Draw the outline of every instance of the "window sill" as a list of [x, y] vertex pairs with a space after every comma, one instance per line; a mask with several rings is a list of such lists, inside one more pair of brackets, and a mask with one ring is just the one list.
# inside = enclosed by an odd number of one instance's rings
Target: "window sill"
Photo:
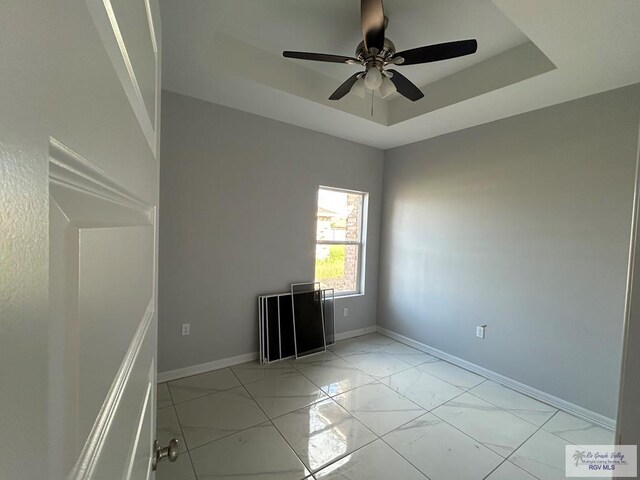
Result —
[[346, 293], [344, 294], [335, 294], [334, 297], [336, 299], [344, 299], [356, 297], [361, 297], [365, 295], [364, 293]]

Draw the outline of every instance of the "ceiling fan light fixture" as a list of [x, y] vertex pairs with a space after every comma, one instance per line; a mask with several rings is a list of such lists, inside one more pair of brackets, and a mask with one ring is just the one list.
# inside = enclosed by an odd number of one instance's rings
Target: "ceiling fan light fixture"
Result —
[[397, 52], [394, 43], [385, 36], [388, 25], [388, 19], [385, 14], [382, 0], [360, 0], [361, 24], [363, 40], [356, 46], [355, 56], [351, 57], [340, 55], [293, 51], [283, 51], [284, 57], [305, 60], [363, 66], [366, 71], [353, 74], [332, 93], [328, 100], [339, 100], [353, 90], [356, 95], [363, 96], [363, 90], [372, 92], [384, 98], [396, 91], [405, 98], [415, 102], [425, 97], [419, 88], [403, 75], [394, 69], [384, 70], [391, 66], [416, 65], [443, 61], [476, 53], [479, 45], [475, 39], [453, 41], [414, 48]]
[[365, 77], [364, 82], [366, 87], [370, 90], [377, 90], [381, 86], [383, 81], [381, 72], [377, 67], [373, 67], [368, 70]]
[[381, 85], [378, 90], [380, 95], [383, 99], [387, 97], [397, 91], [396, 87], [392, 81], [388, 77], [384, 76], [382, 79]]

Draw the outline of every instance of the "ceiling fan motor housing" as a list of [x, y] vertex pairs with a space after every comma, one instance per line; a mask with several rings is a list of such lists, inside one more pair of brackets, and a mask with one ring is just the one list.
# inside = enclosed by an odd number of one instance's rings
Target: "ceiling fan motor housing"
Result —
[[366, 66], [366, 70], [375, 67], [382, 70], [385, 65], [390, 62], [390, 61], [396, 52], [395, 46], [391, 40], [385, 37], [383, 50], [379, 52], [375, 49], [370, 52], [365, 49], [364, 42], [360, 42], [356, 49], [356, 58], [362, 62]]

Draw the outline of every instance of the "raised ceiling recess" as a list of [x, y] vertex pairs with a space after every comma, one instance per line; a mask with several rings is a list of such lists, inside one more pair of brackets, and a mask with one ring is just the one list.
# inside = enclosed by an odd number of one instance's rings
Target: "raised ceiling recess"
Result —
[[[211, 0], [161, 0], [164, 42], [163, 86], [173, 91], [382, 148], [388, 148], [640, 81], [640, 64], [629, 65], [628, 58], [640, 58], [640, 2], [623, 0], [436, 0], [384, 0], [384, 13], [389, 20], [384, 36], [393, 40], [393, 48], [400, 52], [419, 46], [469, 39], [478, 40], [476, 53], [433, 63], [401, 66], [402, 75], [410, 79], [425, 96], [412, 102], [397, 93], [361, 98], [352, 91], [336, 102], [328, 99], [345, 80], [364, 69], [358, 62], [328, 63], [283, 58], [282, 51], [322, 52], [357, 58], [356, 48], [362, 41], [360, 0]], [[600, 70], [609, 68], [605, 76]]]

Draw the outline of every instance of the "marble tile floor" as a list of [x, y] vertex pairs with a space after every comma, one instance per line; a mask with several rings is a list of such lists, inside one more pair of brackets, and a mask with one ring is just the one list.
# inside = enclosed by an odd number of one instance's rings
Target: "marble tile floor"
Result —
[[384, 336], [373, 333], [339, 342], [326, 353], [298, 360], [287, 360], [265, 366], [253, 362], [157, 385], [157, 435], [161, 444], [176, 436], [180, 442], [180, 457], [174, 464], [163, 462], [156, 473], [157, 480], [231, 479], [236, 480], [389, 480], [557, 480], [564, 479], [564, 445], [613, 444], [613, 432], [573, 416], [463, 369]]

